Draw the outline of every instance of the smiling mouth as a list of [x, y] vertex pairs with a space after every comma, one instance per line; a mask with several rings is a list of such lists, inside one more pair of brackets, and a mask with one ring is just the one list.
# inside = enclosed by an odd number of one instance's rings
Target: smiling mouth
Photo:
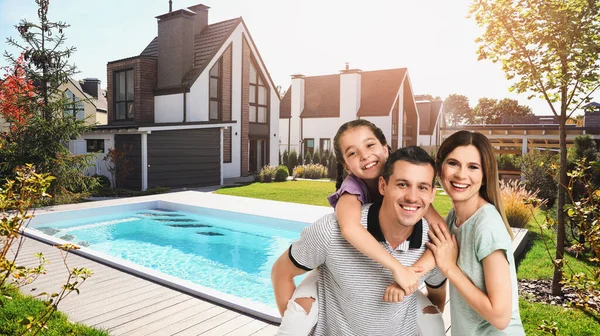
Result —
[[362, 167], [364, 168], [361, 169], [365, 170], [369, 169], [375, 166], [378, 162], [379, 161], [376, 161], [372, 162]]
[[421, 207], [416, 206], [412, 206], [404, 205], [400, 204], [400, 206], [403, 210], [412, 212], [416, 211]]
[[460, 189], [465, 189], [469, 187], [471, 185], [458, 183], [452, 182], [450, 182], [453, 187]]

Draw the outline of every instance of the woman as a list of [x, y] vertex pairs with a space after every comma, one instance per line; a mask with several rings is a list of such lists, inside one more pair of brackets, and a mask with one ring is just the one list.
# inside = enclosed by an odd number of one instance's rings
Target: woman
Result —
[[431, 241], [428, 246], [433, 252], [438, 267], [450, 281], [451, 326], [453, 335], [525, 335], [519, 312], [515, 264], [511, 244], [513, 235], [506, 219], [500, 194], [496, 159], [490, 142], [483, 134], [460, 131], [447, 138], [440, 147], [436, 159], [439, 178], [444, 189], [451, 199], [454, 206], [446, 218], [448, 226], [431, 225], [430, 235]]

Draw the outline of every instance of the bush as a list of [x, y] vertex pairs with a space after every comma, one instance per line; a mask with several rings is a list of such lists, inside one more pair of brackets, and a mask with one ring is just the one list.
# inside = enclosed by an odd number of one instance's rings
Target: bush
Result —
[[304, 156], [304, 160], [303, 163], [305, 165], [313, 163], [312, 160], [312, 154], [310, 152], [306, 152]]
[[258, 180], [261, 182], [272, 182], [275, 176], [277, 168], [276, 166], [267, 165], [262, 168], [258, 176]]
[[289, 158], [289, 154], [287, 150], [284, 150], [283, 155], [282, 153], [280, 165], [288, 166]]
[[111, 184], [110, 179], [107, 177], [108, 176], [95, 174], [91, 176], [95, 178], [98, 180], [99, 186], [99, 187], [103, 188], [107, 188], [111, 186]]
[[[311, 162], [315, 164], [320, 164], [321, 156], [321, 154], [317, 151], [315, 151], [312, 156], [311, 160], [312, 160]], [[324, 166], [326, 166], [325, 164]]]
[[328, 169], [320, 164], [310, 164], [306, 165], [298, 166], [293, 171], [294, 178], [318, 179], [322, 178], [327, 177], [328, 173]]
[[502, 154], [497, 157], [498, 164], [498, 169], [501, 170], [520, 170], [519, 165], [519, 161], [517, 157], [513, 154]]
[[293, 171], [294, 169], [298, 164], [298, 156], [295, 150], [292, 150], [289, 154], [288, 162], [287, 167], [288, 167], [288, 171]]
[[316, 162], [326, 167], [329, 167], [329, 162], [330, 155], [329, 151], [325, 151], [321, 153], [320, 157], [320, 161], [318, 162]]
[[538, 197], [547, 201], [546, 205], [549, 209], [553, 207], [557, 197], [558, 187], [552, 168], [552, 166], [558, 164], [558, 159], [557, 155], [548, 152], [532, 151], [523, 156], [521, 160], [521, 177], [523, 178], [523, 182], [527, 191], [534, 192], [538, 191]]
[[505, 213], [510, 226], [518, 228], [523, 228], [527, 225], [533, 214], [537, 212], [542, 203], [538, 202], [530, 202], [528, 200], [537, 199], [537, 191], [533, 192], [527, 191], [523, 185], [514, 180], [510, 181], [500, 181], [500, 188], [502, 200], [504, 204]]
[[328, 177], [331, 179], [336, 179], [337, 177], [337, 161], [334, 154], [332, 153], [329, 154], [328, 167]]
[[287, 167], [283, 165], [279, 165], [281, 166], [278, 166], [275, 173], [274, 180], [276, 182], [284, 182], [286, 181], [288, 176], [289, 176], [289, 172]]

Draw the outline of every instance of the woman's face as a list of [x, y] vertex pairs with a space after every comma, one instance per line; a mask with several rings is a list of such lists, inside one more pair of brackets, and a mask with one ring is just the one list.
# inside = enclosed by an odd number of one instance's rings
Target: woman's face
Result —
[[480, 153], [478, 149], [472, 145], [460, 146], [456, 148], [447, 156], [442, 164], [440, 176], [442, 186], [453, 202], [461, 202], [480, 197], [479, 192], [483, 182], [484, 176]]

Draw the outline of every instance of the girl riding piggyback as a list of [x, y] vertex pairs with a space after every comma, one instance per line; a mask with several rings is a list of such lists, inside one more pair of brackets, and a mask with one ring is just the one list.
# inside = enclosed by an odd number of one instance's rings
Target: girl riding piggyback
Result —
[[[368, 120], [360, 119], [347, 122], [339, 128], [334, 138], [334, 151], [337, 162], [336, 192], [329, 196], [328, 200], [335, 211], [342, 235], [353, 246], [362, 253], [388, 269], [405, 295], [410, 295], [418, 289], [419, 279], [424, 273], [434, 268], [435, 261], [430, 251], [426, 252], [412, 267], [405, 267], [388, 252], [367, 230], [361, 223], [361, 209], [363, 205], [381, 200], [382, 196], [378, 190], [378, 181], [390, 151], [383, 131]], [[317, 290], [318, 270], [310, 271], [297, 288], [289, 303], [283, 316], [278, 335], [304, 335], [309, 333], [316, 323], [318, 306]], [[430, 222], [443, 222], [442, 218], [431, 206], [424, 218]]]

